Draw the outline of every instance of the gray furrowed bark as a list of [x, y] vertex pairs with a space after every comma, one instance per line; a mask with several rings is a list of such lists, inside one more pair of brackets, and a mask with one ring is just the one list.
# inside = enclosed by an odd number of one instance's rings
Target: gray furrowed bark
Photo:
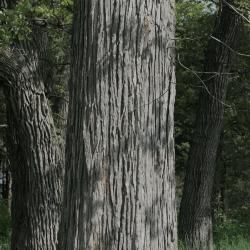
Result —
[[[5, 52], [5, 56], [1, 55], [1, 78], [4, 83], [4, 91], [6, 100], [8, 124], [8, 138], [12, 180], [12, 207], [11, 211], [12, 219], [12, 227], [11, 250], [52, 250], [56, 249], [58, 231], [62, 196], [62, 187], [63, 165], [64, 155], [61, 150], [55, 128], [50, 108], [45, 94], [43, 78], [44, 68], [40, 60], [46, 53], [47, 43], [46, 34], [40, 30], [34, 29], [29, 40], [17, 43], [10, 49]], [[6, 60], [9, 63], [6, 68]]]
[[174, 50], [174, 17], [175, 8], [173, 0], [145, 1], [126, 0], [96, 1], [88, 1], [75, 0], [72, 49], [73, 50], [71, 76], [69, 88], [70, 96], [66, 152], [66, 163], [65, 186], [62, 219], [59, 232], [59, 243], [58, 250], [92, 250], [133, 249], [150, 250], [177, 249], [175, 197], [173, 118], [175, 91]]

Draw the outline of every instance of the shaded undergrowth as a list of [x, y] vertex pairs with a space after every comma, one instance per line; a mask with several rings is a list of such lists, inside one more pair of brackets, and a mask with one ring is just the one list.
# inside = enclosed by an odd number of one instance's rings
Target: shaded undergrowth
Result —
[[[216, 220], [214, 228], [214, 236], [215, 250], [250, 250], [250, 222], [249, 218], [234, 219], [230, 219], [224, 216], [220, 215]], [[10, 216], [8, 210], [7, 203], [0, 200], [0, 250], [10, 250], [10, 241], [11, 225]], [[187, 247], [180, 243], [179, 250], [192, 250]]]

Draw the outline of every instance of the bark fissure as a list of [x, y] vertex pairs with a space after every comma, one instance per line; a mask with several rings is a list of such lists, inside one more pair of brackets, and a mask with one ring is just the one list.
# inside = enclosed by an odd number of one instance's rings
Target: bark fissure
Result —
[[[59, 249], [148, 249], [177, 249], [175, 197], [173, 124], [173, 110], [175, 94], [174, 63], [173, 45], [168, 49], [168, 45], [174, 41], [169, 39], [174, 36], [174, 1], [137, 1], [113, 0], [111, 1], [76, 1], [74, 9], [74, 31], [72, 43], [73, 55], [70, 89], [70, 105], [68, 125], [66, 170], [64, 207], [59, 236]], [[79, 155], [85, 156], [80, 162]], [[169, 89], [168, 94], [163, 92]], [[84, 176], [82, 180], [78, 176]]]

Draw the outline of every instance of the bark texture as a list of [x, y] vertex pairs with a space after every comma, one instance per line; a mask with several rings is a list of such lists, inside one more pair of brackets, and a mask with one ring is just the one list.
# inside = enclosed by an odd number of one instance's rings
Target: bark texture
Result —
[[210, 40], [206, 54], [205, 69], [206, 72], [217, 72], [217, 74], [212, 74], [207, 80], [203, 82], [204, 86], [200, 94], [199, 108], [196, 119], [196, 123], [187, 166], [183, 195], [180, 208], [179, 225], [179, 234], [181, 239], [193, 247], [200, 249], [213, 249], [211, 210], [211, 202], [215, 168], [216, 154], [219, 143], [223, 120], [224, 106], [229, 78], [229, 74], [231, 66], [233, 53], [230, 48], [235, 49], [238, 36], [242, 21], [240, 16], [224, 3], [218, 17], [213, 36], [220, 41]]
[[[2, 190], [1, 198], [7, 201], [9, 201], [11, 198], [11, 177], [10, 172], [9, 161], [7, 157], [6, 158], [0, 159], [0, 168], [2, 180]], [[9, 202], [8, 203], [9, 205]]]
[[220, 139], [220, 143], [218, 147], [216, 163], [216, 167], [215, 171], [214, 182], [212, 198], [212, 214], [213, 220], [217, 219], [215, 217], [217, 213], [223, 211], [223, 215], [227, 215], [228, 209], [228, 205], [227, 184], [227, 171], [228, 169], [227, 160], [224, 154], [223, 149], [225, 145], [224, 144], [224, 136], [223, 131]]
[[[14, 43], [11, 48], [1, 52], [0, 57], [0, 76], [1, 82], [4, 86], [7, 110], [9, 148], [12, 180], [12, 229], [11, 250], [52, 250], [56, 249], [58, 231], [62, 196], [63, 156], [59, 146], [55, 128], [50, 108], [45, 94], [43, 77], [45, 66], [42, 59], [46, 56], [47, 42], [47, 37], [45, 31], [34, 28], [28, 40]], [[15, 1], [0, 1], [2, 8], [11, 8]]]
[[175, 94], [174, 47], [174, 16], [175, 8], [173, 0], [146, 1], [124, 0], [99, 1], [95, 0], [75, 0], [74, 12], [73, 37], [72, 45], [73, 53], [70, 86], [70, 96], [66, 154], [66, 167], [64, 199], [62, 221], [60, 228], [58, 250], [113, 250], [124, 249], [156, 250], [177, 249], [174, 164], [173, 115]]
[[30, 40], [19, 44], [9, 51], [8, 63], [9, 70], [6, 77], [8, 86], [5, 87], [5, 94], [7, 102], [7, 109], [9, 133], [9, 149], [11, 164], [11, 171], [13, 180], [12, 189], [12, 231], [11, 250], [52, 250], [56, 248], [60, 209], [61, 205], [62, 177], [62, 169], [63, 155], [59, 149], [58, 144], [58, 140], [53, 122], [52, 115], [44, 92], [43, 75], [43, 66], [39, 59], [41, 55], [45, 55], [46, 45], [46, 36], [40, 31], [34, 31]]

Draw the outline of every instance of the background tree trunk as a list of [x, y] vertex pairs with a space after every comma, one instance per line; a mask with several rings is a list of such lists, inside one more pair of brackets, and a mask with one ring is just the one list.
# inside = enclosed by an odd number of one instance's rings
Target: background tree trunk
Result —
[[225, 156], [224, 155], [223, 148], [225, 147], [224, 142], [224, 138], [223, 131], [220, 139], [220, 143], [218, 147], [216, 165], [214, 180], [213, 192], [212, 197], [212, 212], [213, 222], [216, 218], [215, 215], [217, 214], [221, 214], [222, 211], [224, 215], [227, 215], [228, 206], [227, 185], [227, 168], [228, 168], [227, 164], [227, 160]]
[[2, 190], [2, 198], [7, 201], [9, 201], [11, 197], [11, 178], [9, 164], [8, 158], [2, 159], [2, 162], [0, 163], [2, 175], [4, 180]]
[[58, 145], [58, 139], [54, 125], [50, 108], [44, 91], [43, 72], [44, 66], [40, 58], [46, 55], [47, 43], [46, 34], [41, 30], [34, 29], [29, 40], [16, 44], [3, 55], [0, 60], [1, 74], [1, 78], [4, 80], [5, 86], [4, 90], [6, 99], [9, 141], [9, 150], [11, 165], [11, 172], [13, 180], [12, 189], [12, 229], [11, 250], [51, 250], [56, 249], [58, 227], [59, 223], [62, 194], [63, 158], [63, 154]]
[[73, 40], [72, 44], [73, 54], [70, 88], [70, 96], [66, 153], [65, 195], [59, 237], [59, 250], [95, 250], [139, 249], [144, 250], [177, 249], [175, 197], [173, 118], [175, 91], [174, 48], [174, 16], [175, 8], [173, 0], [147, 1], [124, 0], [120, 1], [86, 1], [76, 0], [74, 8]]
[[197, 114], [193, 140], [191, 146], [187, 167], [183, 195], [181, 203], [179, 221], [179, 232], [181, 239], [196, 248], [213, 249], [211, 210], [211, 202], [215, 168], [216, 154], [222, 127], [224, 108], [224, 103], [226, 95], [232, 59], [232, 52], [229, 48], [230, 46], [233, 50], [235, 47], [242, 21], [240, 16], [223, 2], [221, 11], [217, 20], [213, 36], [220, 41], [210, 40], [206, 54], [205, 69], [206, 72], [218, 72], [218, 74], [214, 74], [207, 80], [203, 82], [204, 86], [200, 94], [199, 109]]

